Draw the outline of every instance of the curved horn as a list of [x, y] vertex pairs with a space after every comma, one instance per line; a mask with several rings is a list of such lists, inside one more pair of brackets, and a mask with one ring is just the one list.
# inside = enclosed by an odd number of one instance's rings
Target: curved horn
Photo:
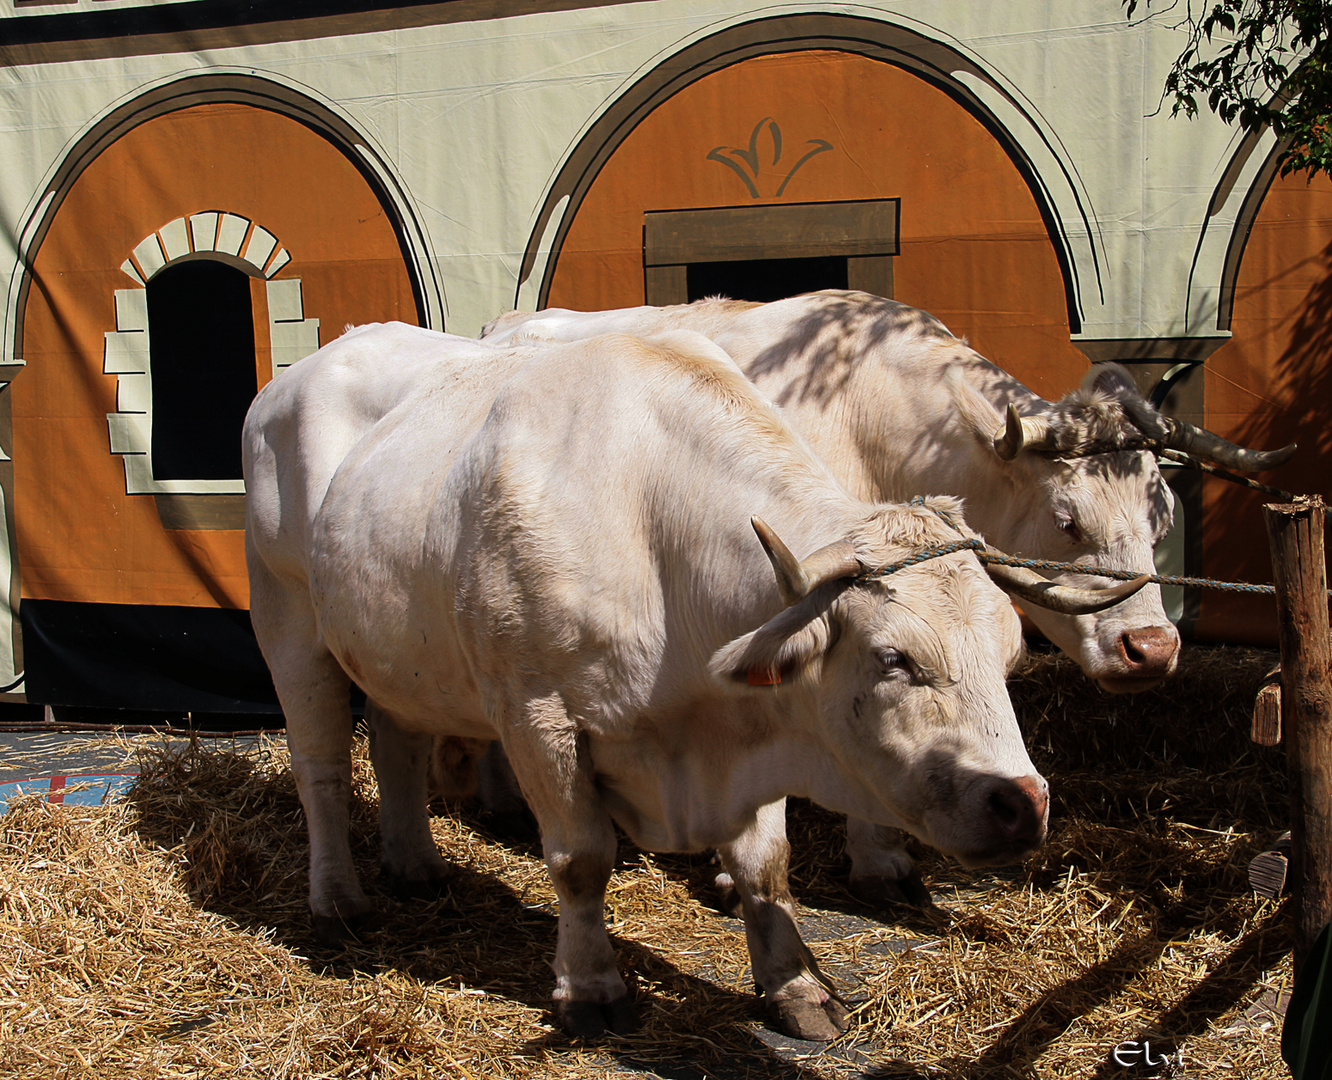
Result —
[[761, 518], [751, 517], [751, 523], [773, 567], [782, 601], [789, 607], [821, 585], [834, 580], [859, 574], [863, 570], [850, 541], [840, 540], [818, 549], [802, 561], [798, 561], [772, 529]]
[[1149, 576], [1145, 575], [1106, 589], [1083, 589], [1059, 585], [1028, 569], [987, 562], [984, 567], [993, 580], [1006, 591], [1032, 604], [1060, 613], [1073, 615], [1090, 614], [1113, 606], [1129, 598], [1149, 582]]
[[772, 566], [776, 576], [779, 593], [784, 604], [790, 606], [798, 601], [804, 595], [800, 590], [800, 566], [798, 561], [782, 541], [760, 517], [752, 516], [751, 524]]
[[1002, 460], [1013, 460], [1024, 447], [1036, 449], [1047, 448], [1052, 440], [1052, 431], [1047, 421], [1034, 417], [1020, 417], [1015, 406], [1009, 402], [1006, 411], [1005, 425], [995, 433], [993, 443], [995, 451]]
[[1260, 451], [1246, 448], [1231, 442], [1212, 432], [1173, 417], [1159, 416], [1154, 418], [1161, 424], [1162, 432], [1150, 432], [1143, 424], [1137, 424], [1145, 434], [1159, 439], [1166, 447], [1184, 452], [1217, 465], [1242, 471], [1257, 472], [1277, 467], [1290, 459], [1297, 450], [1297, 444], [1293, 443], [1274, 451]]
[[866, 569], [857, 558], [853, 544], [844, 539], [824, 546], [805, 558], [800, 565], [806, 586], [805, 595], [826, 583], [860, 575]]

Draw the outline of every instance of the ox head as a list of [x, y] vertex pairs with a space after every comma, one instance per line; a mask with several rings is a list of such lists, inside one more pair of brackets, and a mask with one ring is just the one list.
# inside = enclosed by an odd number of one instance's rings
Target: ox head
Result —
[[[998, 538], [1015, 555], [1103, 566], [1139, 573], [1154, 573], [1153, 549], [1172, 525], [1172, 500], [1152, 452], [1159, 448], [1179, 449], [1225, 467], [1247, 470], [1268, 469], [1290, 458], [1295, 446], [1268, 453], [1244, 449], [1200, 428], [1160, 415], [1137, 391], [1129, 374], [1116, 364], [1100, 364], [1091, 370], [1080, 388], [1041, 414], [1021, 417], [1011, 404], [1005, 422], [993, 435], [993, 448], [1010, 480], [1007, 526]], [[1180, 637], [1163, 610], [1159, 587], [1151, 584], [1131, 601], [1096, 615], [1066, 616], [1032, 608], [1028, 615], [1057, 646], [1077, 659], [1084, 671], [1108, 692], [1129, 692], [1152, 688], [1176, 669]], [[1096, 584], [1096, 579], [1074, 574], [1054, 574], [1051, 580], [1072, 584]]]
[[[935, 499], [920, 507], [878, 507], [845, 538], [798, 561], [770, 528], [755, 518], [755, 529], [772, 564], [786, 608], [758, 629], [725, 645], [711, 659], [714, 676], [742, 693], [786, 696], [779, 708], [792, 714], [835, 763], [832, 785], [812, 775], [810, 795], [824, 804], [865, 819], [904, 828], [969, 866], [1015, 860], [1044, 841], [1049, 790], [1027, 755], [1004, 681], [1021, 652], [1021, 628], [1012, 606], [970, 550], [937, 557], [883, 577], [877, 571], [905, 557], [957, 541], [959, 534], [932, 511], [960, 512], [957, 500]], [[1075, 610], [1113, 602], [1142, 584], [1130, 583], [1106, 595], [1056, 586], [1028, 572], [1002, 571], [1006, 583], [1026, 590], [1025, 599]]]

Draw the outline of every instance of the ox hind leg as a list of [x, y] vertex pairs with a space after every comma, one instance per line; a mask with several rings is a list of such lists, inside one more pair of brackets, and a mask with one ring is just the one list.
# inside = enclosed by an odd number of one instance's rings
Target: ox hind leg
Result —
[[879, 910], [902, 904], [923, 907], [932, 907], [933, 900], [905, 848], [905, 834], [894, 828], [876, 825], [854, 817], [847, 817], [847, 848], [851, 861], [849, 889], [861, 901]]
[[556, 985], [553, 997], [559, 1025], [574, 1037], [594, 1038], [606, 1033], [627, 1034], [637, 1027], [636, 1016], [619, 972], [604, 920], [604, 901], [617, 850], [615, 829], [596, 789], [592, 764], [583, 738], [576, 731], [557, 695], [525, 702], [499, 725], [512, 769], [540, 829], [545, 860], [559, 901], [558, 937], [554, 965]]
[[323, 942], [336, 945], [372, 908], [363, 891], [352, 861], [349, 835], [352, 782], [351, 750], [353, 733], [348, 677], [322, 643], [305, 588], [288, 587], [261, 569], [251, 568], [251, 618], [284, 713], [292, 771], [305, 814], [310, 845], [310, 904], [316, 936]]
[[440, 855], [430, 830], [428, 808], [428, 776], [435, 739], [431, 736], [407, 731], [376, 703], [367, 700], [365, 714], [369, 735], [371, 758], [379, 788], [382, 869], [394, 892], [400, 896], [435, 898], [443, 893], [450, 875], [450, 866]]
[[429, 770], [428, 801], [462, 802], [473, 798], [488, 815], [487, 825], [491, 834], [505, 841], [525, 842], [535, 838], [535, 823], [500, 742], [474, 739], [441, 736], [434, 739]]
[[721, 849], [722, 862], [740, 897], [752, 969], [773, 1025], [786, 1035], [805, 1040], [829, 1041], [847, 1030], [849, 1013], [843, 1001], [820, 971], [812, 955], [799, 936], [787, 878], [789, 846], [785, 834], [785, 800], [760, 807], [754, 824], [732, 843]]

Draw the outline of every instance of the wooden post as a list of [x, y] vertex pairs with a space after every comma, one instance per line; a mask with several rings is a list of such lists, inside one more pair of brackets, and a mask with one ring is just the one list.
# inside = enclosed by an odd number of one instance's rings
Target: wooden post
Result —
[[1282, 686], [1281, 713], [1291, 795], [1291, 878], [1295, 919], [1294, 960], [1297, 972], [1320, 929], [1332, 919], [1332, 688], [1329, 684], [1329, 616], [1324, 545], [1324, 507], [1320, 496], [1299, 497], [1293, 504], [1265, 505], [1264, 514], [1272, 553], [1281, 656]]

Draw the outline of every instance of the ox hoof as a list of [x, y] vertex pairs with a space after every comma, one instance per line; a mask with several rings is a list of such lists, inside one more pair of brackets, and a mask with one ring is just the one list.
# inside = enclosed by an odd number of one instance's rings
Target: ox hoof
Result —
[[925, 908], [933, 907], [933, 898], [918, 873], [914, 869], [901, 879], [880, 875], [869, 875], [851, 878], [848, 883], [849, 891], [860, 901], [877, 910], [903, 905]]
[[627, 996], [605, 1004], [586, 1001], [557, 1002], [557, 1019], [562, 1030], [572, 1038], [595, 1039], [605, 1034], [626, 1035], [633, 1033], [638, 1027], [637, 1013]]
[[768, 1007], [770, 1022], [775, 1029], [789, 1037], [802, 1040], [825, 1042], [834, 1040], [846, 1031], [849, 1026], [849, 1010], [838, 1000], [832, 997], [821, 1003], [801, 998], [770, 1002]]
[[448, 875], [423, 879], [410, 879], [384, 872], [383, 879], [391, 895], [398, 901], [417, 900], [424, 900], [428, 901], [441, 899], [449, 894], [451, 879]]
[[340, 948], [350, 941], [360, 940], [365, 930], [369, 928], [369, 920], [366, 914], [344, 917], [311, 915], [314, 933], [319, 943], [327, 947]]
[[732, 878], [729, 874], [722, 872], [717, 875], [714, 881], [714, 886], [717, 891], [717, 906], [723, 914], [736, 918], [743, 918], [743, 903], [741, 895]]

